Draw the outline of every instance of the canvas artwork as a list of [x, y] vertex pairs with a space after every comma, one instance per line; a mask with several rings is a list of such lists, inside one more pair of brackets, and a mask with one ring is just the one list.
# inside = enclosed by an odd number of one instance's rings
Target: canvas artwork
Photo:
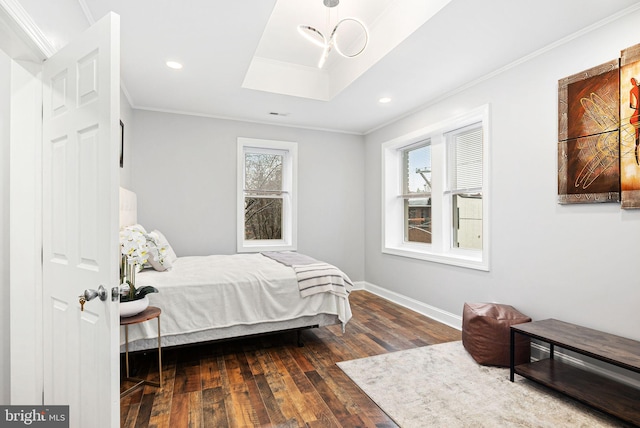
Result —
[[619, 115], [620, 86], [619, 61], [614, 60], [559, 81], [558, 191], [558, 202], [564, 204], [607, 202], [616, 202], [620, 200], [619, 137], [620, 120]]
[[640, 155], [639, 151], [640, 135], [640, 125], [639, 121], [640, 111], [640, 44], [621, 51], [620, 84], [620, 113], [621, 117], [620, 138], [621, 208], [640, 208]]
[[558, 202], [564, 204], [621, 201], [621, 207], [627, 209], [640, 208], [640, 43], [622, 51], [620, 58], [566, 78], [559, 80], [558, 177]]

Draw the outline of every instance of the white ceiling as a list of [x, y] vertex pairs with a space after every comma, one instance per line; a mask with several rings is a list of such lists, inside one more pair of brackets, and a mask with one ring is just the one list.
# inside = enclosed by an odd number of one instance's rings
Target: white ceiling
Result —
[[[342, 0], [337, 10], [340, 17], [355, 16], [365, 22], [370, 32], [369, 44], [363, 54], [353, 59], [342, 58], [333, 51], [322, 71], [315, 68], [321, 50], [300, 37], [295, 30], [298, 24], [312, 25], [327, 35], [337, 19], [333, 15], [327, 23], [327, 9], [320, 0], [55, 0], [3, 0], [20, 3], [56, 49], [110, 11], [121, 15], [121, 77], [129, 102], [136, 108], [361, 134], [369, 132], [537, 51], [621, 13], [640, 7], [638, 0], [538, 0], [531, 2], [514, 0]], [[184, 63], [183, 70], [171, 70], [164, 65], [169, 58]], [[382, 105], [376, 101], [382, 96], [391, 96], [392, 102]], [[277, 117], [272, 112], [285, 113]]]
[[[268, 21], [243, 82], [242, 88], [252, 89], [322, 101], [331, 101], [339, 94], [444, 7], [450, 0], [411, 1], [365, 0], [344, 0], [336, 7], [326, 8], [321, 0], [278, 0]], [[297, 28], [301, 24], [312, 27], [328, 38], [334, 32], [335, 46], [330, 51], [325, 65], [319, 68], [319, 60], [323, 53], [323, 48], [312, 44], [298, 33]], [[366, 46], [362, 54], [346, 59], [337, 53], [338, 44], [348, 57]], [[361, 26], [351, 19], [356, 19], [362, 22]]]

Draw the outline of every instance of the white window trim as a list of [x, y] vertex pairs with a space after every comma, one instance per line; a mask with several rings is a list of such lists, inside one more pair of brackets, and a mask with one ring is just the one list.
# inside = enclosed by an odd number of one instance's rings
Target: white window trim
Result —
[[[237, 144], [237, 253], [269, 251], [297, 251], [297, 178], [298, 172], [297, 149], [297, 143], [293, 142], [257, 139], [238, 137]], [[290, 163], [290, 167], [283, 168], [283, 179], [289, 186], [288, 198], [284, 199], [283, 211], [282, 240], [244, 240], [244, 154], [246, 148], [262, 150], [279, 150], [287, 152], [286, 162]]]
[[[488, 104], [452, 118], [442, 121], [388, 141], [382, 144], [382, 253], [486, 271], [490, 271], [490, 173], [490, 131], [490, 110]], [[433, 159], [441, 159], [446, 161], [445, 133], [479, 122], [483, 125], [483, 180], [482, 193], [483, 203], [482, 250], [469, 250], [451, 247], [451, 204], [446, 202], [445, 188], [446, 182], [444, 162], [434, 162]], [[432, 207], [442, 207], [432, 209], [432, 244], [427, 244], [404, 241], [403, 210], [403, 200], [397, 196], [402, 193], [401, 170], [402, 166], [400, 149], [418, 141], [431, 139], [432, 161]]]

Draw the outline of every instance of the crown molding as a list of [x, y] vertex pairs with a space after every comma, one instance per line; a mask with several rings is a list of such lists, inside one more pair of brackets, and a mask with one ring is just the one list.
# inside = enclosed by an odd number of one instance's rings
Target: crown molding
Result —
[[0, 8], [9, 21], [8, 23], [18, 34], [24, 41], [30, 45], [43, 60], [52, 56], [56, 51], [55, 47], [47, 38], [28, 13], [17, 0], [0, 0]]
[[85, 0], [78, 0], [78, 2], [82, 10], [82, 11], [90, 26], [95, 25], [96, 21], [87, 4]]
[[508, 71], [522, 64], [532, 60], [558, 47], [568, 43], [634, 12], [640, 9], [640, 2], [621, 10], [614, 14], [547, 45], [504, 66], [456, 88], [437, 97], [413, 109], [363, 132], [363, 135], [368, 135], [437, 104], [448, 98], [465, 91], [481, 83]]

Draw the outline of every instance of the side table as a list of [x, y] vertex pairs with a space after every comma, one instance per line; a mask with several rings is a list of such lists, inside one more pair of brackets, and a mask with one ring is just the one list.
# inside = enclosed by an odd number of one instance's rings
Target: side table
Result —
[[[120, 325], [125, 327], [125, 347], [126, 381], [136, 382], [137, 383], [120, 394], [120, 398], [123, 398], [141, 386], [146, 385], [156, 386], [161, 388], [163, 379], [162, 374], [161, 344], [160, 323], [160, 317], [161, 311], [158, 307], [150, 306], [139, 314], [129, 317], [120, 317]], [[157, 318], [158, 326], [158, 356], [159, 378], [159, 382], [150, 381], [142, 379], [130, 377], [129, 366], [128, 335], [128, 326], [148, 321], [154, 318]]]

